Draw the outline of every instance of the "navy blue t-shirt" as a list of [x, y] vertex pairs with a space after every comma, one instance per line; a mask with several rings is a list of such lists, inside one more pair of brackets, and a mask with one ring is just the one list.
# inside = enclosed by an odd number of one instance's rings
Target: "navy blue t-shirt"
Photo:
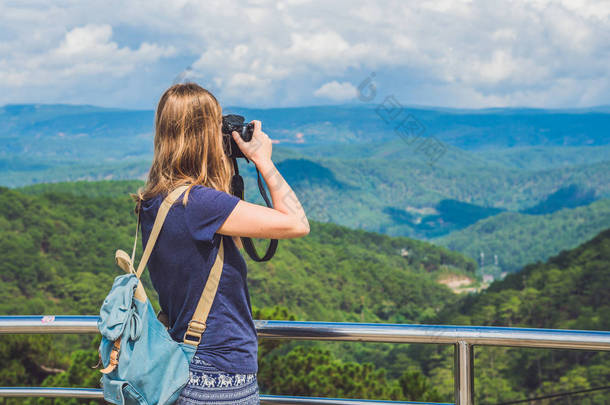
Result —
[[[183, 192], [169, 211], [147, 265], [152, 283], [159, 296], [160, 307], [168, 315], [170, 324], [169, 333], [175, 341], [182, 341], [188, 324], [192, 317], [216, 257], [222, 237], [224, 241], [224, 265], [217, 292], [207, 320], [207, 326], [195, 355], [207, 361], [223, 371], [233, 373], [257, 373], [257, 335], [252, 316], [250, 299], [247, 283], [247, 268], [246, 263], [231, 237], [216, 233], [239, 201], [239, 197], [208, 187], [196, 185], [190, 189], [186, 208], [183, 204]], [[156, 215], [165, 195], [158, 195], [142, 202], [140, 217], [143, 247], [148, 241]]]

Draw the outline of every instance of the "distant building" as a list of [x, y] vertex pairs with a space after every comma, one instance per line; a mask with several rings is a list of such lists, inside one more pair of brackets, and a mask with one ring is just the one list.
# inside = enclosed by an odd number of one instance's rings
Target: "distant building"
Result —
[[502, 278], [500, 279], [504, 279], [508, 273], [509, 272], [502, 272], [500, 276]]
[[494, 281], [494, 279], [493, 275], [485, 274], [483, 276], [483, 282], [486, 283], [490, 283]]
[[409, 255], [409, 251], [407, 249], [403, 248], [402, 248], [400, 252], [401, 256], [406, 257]]

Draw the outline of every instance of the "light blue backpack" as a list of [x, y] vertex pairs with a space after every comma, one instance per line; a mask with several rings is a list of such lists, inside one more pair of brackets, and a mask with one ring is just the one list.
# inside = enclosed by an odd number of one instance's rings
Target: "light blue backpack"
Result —
[[185, 185], [177, 188], [168, 195], [160, 206], [152, 230], [137, 271], [134, 271], [133, 262], [137, 242], [138, 226], [131, 258], [123, 250], [117, 250], [115, 256], [117, 263], [127, 274], [116, 277], [110, 292], [102, 304], [97, 325], [102, 337], [99, 349], [100, 359], [103, 366], [101, 382], [105, 401], [119, 405], [170, 405], [176, 401], [189, 379], [189, 366], [206, 327], [206, 321], [220, 281], [224, 259], [223, 244], [221, 239], [219, 251], [191, 321], [181, 343], [173, 340], [166, 327], [157, 317], [140, 281], [140, 277], [145, 267], [169, 210], [178, 197], [189, 187]]

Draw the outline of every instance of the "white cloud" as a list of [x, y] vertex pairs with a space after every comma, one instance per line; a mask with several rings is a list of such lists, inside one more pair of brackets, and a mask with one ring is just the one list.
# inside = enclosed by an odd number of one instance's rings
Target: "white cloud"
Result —
[[334, 101], [343, 101], [353, 99], [356, 95], [357, 92], [355, 87], [351, 83], [347, 82], [342, 82], [332, 81], [325, 84], [313, 92], [316, 97], [321, 97], [330, 99]]
[[109, 25], [88, 25], [76, 27], [65, 33], [59, 44], [55, 48], [32, 54], [20, 53], [18, 49], [13, 52], [11, 63], [5, 59], [0, 61], [0, 86], [24, 88], [31, 86], [44, 86], [59, 82], [65, 85], [77, 85], [83, 80], [89, 80], [103, 76], [122, 77], [141, 68], [147, 63], [153, 63], [164, 57], [172, 56], [176, 51], [173, 46], [163, 47], [145, 42], [141, 43], [138, 49], [132, 49], [128, 47], [119, 47], [116, 42], [111, 41], [113, 28]]
[[58, 55], [64, 55], [68, 57], [80, 54], [89, 54], [97, 52], [101, 52], [105, 53], [113, 48], [116, 48], [116, 44], [109, 43], [112, 33], [112, 27], [109, 25], [89, 25], [82, 27], [77, 27], [67, 33], [59, 48], [55, 49]]
[[382, 5], [372, 0], [255, 1], [222, 0], [165, 2], [161, 0], [55, 2], [0, 3], [0, 104], [17, 101], [56, 102], [84, 102], [149, 107], [185, 66], [192, 65], [194, 77], [217, 94], [223, 103], [256, 106], [307, 104], [323, 100], [346, 100], [350, 83], [358, 83], [374, 70], [379, 92], [393, 92], [405, 103], [467, 107], [513, 105], [557, 107], [610, 104], [610, 3], [584, 0], [524, 0], [510, 1], [467, 0], [417, 1], [389, 0]]

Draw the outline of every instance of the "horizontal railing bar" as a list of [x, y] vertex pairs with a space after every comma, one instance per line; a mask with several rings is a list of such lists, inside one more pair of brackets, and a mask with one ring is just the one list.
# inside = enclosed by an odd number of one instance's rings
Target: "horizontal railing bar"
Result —
[[260, 395], [261, 402], [262, 404], [291, 405], [316, 404], [335, 405], [354, 405], [397, 404], [404, 405], [402, 404], [425, 405], [455, 405], [452, 403], [442, 403], [420, 402], [408, 402], [376, 400], [348, 399], [325, 398], [317, 397], [278, 396], [266, 395]]
[[454, 344], [461, 342], [477, 345], [512, 346], [599, 350], [610, 350], [610, 332], [602, 331], [589, 331], [527, 328], [433, 325], [383, 324], [281, 321], [258, 321], [259, 337], [294, 339], [323, 340], [336, 340], [401, 343]]
[[62, 315], [58, 316], [44, 315], [19, 315], [15, 316], [0, 316], [0, 334], [48, 334], [62, 334], [99, 333], [97, 322], [100, 316], [90, 315]]
[[80, 398], [103, 399], [103, 392], [101, 389], [83, 388], [66, 388], [44, 387], [0, 387], [0, 397], [47, 397], [51, 398], [62, 397]]
[[[569, 330], [479, 326], [429, 325], [388, 324], [333, 322], [256, 320], [255, 324], [259, 338], [315, 340], [403, 343], [455, 344], [461, 341], [475, 345], [509, 346], [541, 348], [599, 350], [610, 350], [610, 332], [606, 331]], [[0, 334], [39, 333], [99, 333], [97, 326], [98, 316], [0, 316]]]
[[[290, 405], [322, 404], [331, 405], [369, 405], [384, 404], [407, 405], [411, 404], [415, 405], [454, 405], [446, 403], [414, 402], [386, 401], [377, 400], [343, 399], [312, 397], [284, 396], [265, 395], [260, 395], [261, 404]], [[103, 391], [100, 389], [78, 388], [42, 387], [2, 387], [0, 390], [0, 397], [51, 397], [55, 398], [59, 397], [82, 398], [103, 399]]]

